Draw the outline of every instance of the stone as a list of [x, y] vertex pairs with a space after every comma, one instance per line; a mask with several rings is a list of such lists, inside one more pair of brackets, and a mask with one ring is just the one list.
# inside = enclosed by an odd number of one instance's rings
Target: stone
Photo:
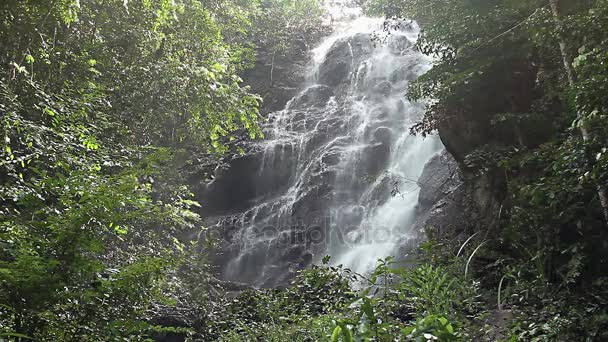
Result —
[[385, 97], [391, 96], [393, 88], [391, 82], [385, 81], [383, 81], [375, 86], [372, 91], [375, 94], [381, 95]]
[[385, 170], [390, 157], [390, 145], [388, 144], [378, 143], [373, 145], [367, 146], [364, 150], [364, 157], [362, 161], [364, 164], [365, 175], [373, 177], [377, 176], [380, 173]]
[[409, 82], [416, 80], [418, 77], [418, 70], [414, 67], [416, 66], [408, 65], [404, 65], [396, 70], [390, 75], [389, 80], [391, 82], [395, 83], [401, 81], [411, 81]]
[[292, 101], [289, 108], [299, 108], [318, 107], [320, 108], [325, 106], [329, 100], [334, 94], [332, 88], [322, 85], [317, 85], [311, 87], [307, 89], [301, 94]]
[[418, 181], [420, 187], [419, 202], [422, 208], [429, 208], [439, 201], [455, 186], [460, 184], [459, 176], [460, 177], [458, 165], [451, 155], [445, 151], [435, 156], [426, 164], [422, 174]]
[[388, 48], [391, 52], [391, 53], [399, 55], [400, 54], [409, 49], [413, 46], [413, 44], [406, 36], [397, 34], [395, 34], [389, 37]]
[[393, 134], [391, 129], [387, 127], [377, 127], [373, 133], [373, 137], [375, 141], [380, 143], [383, 144], [389, 144], [391, 143]]
[[326, 58], [319, 68], [319, 83], [329, 86], [335, 87], [348, 82], [353, 71], [353, 61], [358, 65], [361, 58], [373, 49], [373, 43], [370, 34], [358, 34], [350, 38], [341, 39], [335, 42], [326, 56]]

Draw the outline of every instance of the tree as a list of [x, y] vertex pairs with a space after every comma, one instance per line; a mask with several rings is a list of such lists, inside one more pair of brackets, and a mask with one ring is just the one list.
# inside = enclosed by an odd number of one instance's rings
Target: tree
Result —
[[[566, 42], [564, 37], [560, 35], [559, 43], [560, 51], [567, 77], [570, 87], [575, 87], [576, 83], [576, 75], [572, 63], [572, 59], [569, 55]], [[604, 185], [600, 183], [597, 186], [597, 191], [600, 202], [603, 209], [603, 212], [606, 225], [608, 226], [608, 193]], [[592, 139], [584, 117], [581, 112], [577, 112], [577, 118], [579, 122], [579, 127], [583, 140], [587, 142]], [[550, 4], [552, 12], [558, 31], [561, 30], [561, 21], [559, 9], [559, 0], [550, 0]]]
[[250, 63], [251, 49], [228, 41], [223, 32], [246, 35], [248, 20], [237, 1], [217, 1], [215, 7], [196, 0], [171, 1], [63, 0], [22, 2], [9, 0], [0, 4], [0, 135], [1, 139], [0, 190], [0, 336], [25, 336], [38, 340], [93, 340], [150, 336], [155, 330], [149, 313], [154, 303], [178, 296], [168, 292], [168, 281], [184, 262], [188, 247], [180, 238], [201, 227], [193, 195], [184, 180], [184, 155], [205, 155], [211, 162], [227, 149], [226, 144], [236, 133], [259, 137], [258, 114], [259, 98], [242, 85], [238, 74]]
[[258, 53], [265, 53], [269, 57], [261, 57], [268, 59], [270, 64], [270, 80], [272, 85], [274, 79], [275, 59], [280, 58], [293, 58], [295, 54], [307, 52], [314, 39], [318, 36], [322, 29], [322, 19], [325, 12], [319, 0], [305, 0], [301, 1], [281, 0], [262, 0], [260, 8], [255, 17], [254, 21], [253, 40], [257, 42]]
[[[553, 317], [553, 323], [546, 321], [556, 335], [547, 332], [546, 336], [591, 336], [605, 336], [604, 309], [595, 308], [595, 301], [602, 296], [606, 270], [606, 192], [608, 159], [606, 143], [608, 135], [608, 102], [605, 96], [607, 77], [608, 1], [506, 1], [372, 0], [367, 3], [367, 10], [393, 18], [412, 18], [421, 22], [422, 30], [418, 45], [421, 51], [435, 57], [434, 68], [410, 86], [410, 98], [431, 100], [424, 117], [413, 129], [414, 133], [426, 134], [438, 131], [448, 150], [455, 156], [466, 176], [466, 184], [475, 189], [480, 185], [490, 184], [490, 195], [468, 202], [476, 215], [470, 215], [470, 230], [489, 230], [494, 238], [479, 251], [488, 258], [485, 270], [479, 272], [482, 282], [496, 286], [512, 274], [517, 295], [536, 294], [523, 300], [533, 308], [525, 313], [543, 321], [538, 312]], [[521, 339], [544, 336], [537, 331], [524, 331]], [[578, 319], [581, 307], [591, 313], [589, 319]], [[500, 211], [486, 204], [497, 200]], [[489, 218], [492, 225], [478, 220]]]

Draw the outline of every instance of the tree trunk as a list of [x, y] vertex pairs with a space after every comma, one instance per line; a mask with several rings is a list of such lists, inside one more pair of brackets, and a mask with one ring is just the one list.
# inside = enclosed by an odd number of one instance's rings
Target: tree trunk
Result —
[[[576, 81], [576, 75], [571, 63], [572, 60], [569, 55], [566, 44], [565, 38], [560, 33], [559, 45], [562, 59], [568, 80], [570, 86], [573, 87]], [[605, 187], [600, 184], [597, 187], [597, 192], [603, 212], [605, 223], [608, 224], [608, 193]], [[584, 121], [583, 114], [579, 111], [577, 111], [577, 117], [580, 123], [580, 131], [584, 142], [590, 141], [591, 137], [588, 128]], [[550, 0], [550, 4], [554, 20], [558, 29], [561, 29], [561, 20], [559, 10], [559, 0]]]
[[270, 87], [273, 88], [274, 82], [273, 76], [274, 72], [275, 62], [276, 51], [274, 51], [272, 55], [271, 65], [270, 76]]

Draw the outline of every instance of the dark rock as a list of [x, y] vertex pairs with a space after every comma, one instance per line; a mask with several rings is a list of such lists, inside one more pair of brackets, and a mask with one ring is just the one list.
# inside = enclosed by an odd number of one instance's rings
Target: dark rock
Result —
[[309, 88], [302, 94], [296, 98], [294, 100], [290, 105], [290, 108], [296, 108], [321, 107], [325, 106], [329, 100], [334, 94], [332, 89], [330, 87], [322, 85], [317, 85]]
[[287, 250], [283, 255], [283, 260], [288, 262], [295, 261], [299, 260], [303, 254], [305, 250], [305, 247], [301, 245], [295, 245]]
[[328, 166], [333, 166], [338, 165], [341, 161], [341, 156], [339, 153], [335, 152], [331, 152], [331, 153], [326, 154], [322, 157], [322, 161], [323, 165]]
[[364, 162], [365, 175], [373, 177], [377, 176], [378, 174], [386, 169], [386, 166], [390, 158], [390, 144], [385, 144], [379, 143], [366, 147], [364, 150], [364, 155], [363, 164]]
[[374, 48], [374, 44], [372, 34], [360, 33], [352, 37], [351, 41], [351, 45], [353, 50], [353, 54], [358, 65], [361, 60], [372, 52]]
[[312, 213], [322, 213], [329, 203], [329, 194], [331, 191], [330, 183], [312, 183], [310, 188], [303, 192], [299, 197], [297, 201], [293, 206], [292, 216], [301, 219], [305, 218], [308, 219], [316, 219]]
[[376, 141], [382, 144], [389, 144], [392, 140], [392, 136], [393, 134], [391, 129], [387, 127], [379, 127], [374, 131], [373, 136], [375, 140]]
[[370, 34], [358, 34], [351, 38], [347, 38], [339, 40], [332, 46], [326, 57], [326, 59], [319, 68], [319, 83], [329, 86], [334, 87], [347, 82], [350, 78], [351, 73], [353, 70], [353, 61], [358, 64], [360, 58], [373, 50], [373, 42]]
[[375, 86], [372, 91], [376, 94], [382, 95], [382, 96], [386, 97], [390, 96], [392, 92], [392, 88], [393, 88], [391, 83], [387, 81], [383, 81]]
[[256, 198], [255, 173], [250, 170], [257, 170], [260, 166], [261, 158], [255, 155], [247, 155], [247, 156], [236, 158], [231, 161], [229, 169], [223, 170], [217, 174], [215, 180], [204, 186], [199, 192], [198, 197], [203, 206], [205, 215], [216, 215], [235, 210], [241, 210], [246, 208], [250, 205], [250, 201]]
[[405, 80], [410, 81], [416, 80], [419, 74], [419, 70], [416, 69], [416, 66], [408, 65], [404, 65], [393, 72], [389, 78], [390, 82], [394, 83]]
[[351, 71], [351, 67], [350, 62], [343, 60], [336, 60], [334, 61], [330, 61], [323, 65], [324, 71], [322, 78], [321, 76], [319, 81], [324, 84], [330, 86], [337, 86], [346, 81], [349, 76]]
[[305, 268], [311, 265], [313, 260], [313, 253], [306, 251], [301, 257], [299, 265], [300, 268]]
[[[420, 187], [419, 204], [416, 221], [413, 228], [421, 237], [425, 236], [424, 232], [428, 229], [434, 229], [440, 236], [449, 231], [463, 230], [467, 226], [465, 217], [466, 207], [466, 191], [460, 171], [456, 162], [448, 152], [444, 151], [430, 160], [426, 165], [418, 182]], [[420, 241], [404, 241], [401, 248], [403, 252], [412, 250], [412, 244], [416, 244]]]
[[413, 44], [406, 36], [400, 35], [392, 35], [389, 39], [388, 46], [389, 50], [394, 54], [400, 54], [409, 49], [413, 46]]
[[458, 165], [451, 155], [445, 151], [433, 157], [426, 165], [418, 182], [420, 187], [419, 202], [422, 210], [426, 210], [441, 200], [456, 186], [461, 185], [460, 174]]

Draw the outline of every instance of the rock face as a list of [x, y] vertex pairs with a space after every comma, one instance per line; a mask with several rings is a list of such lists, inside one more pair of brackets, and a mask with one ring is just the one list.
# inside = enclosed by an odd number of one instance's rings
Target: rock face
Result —
[[536, 83], [537, 69], [525, 61], [520, 65], [512, 61], [509, 65], [496, 64], [497, 70], [489, 70], [482, 76], [490, 78], [481, 84], [499, 84], [501, 88], [484, 87], [472, 92], [471, 97], [464, 100], [464, 108], [450, 108], [450, 112], [459, 114], [445, 117], [438, 123], [439, 135], [447, 151], [453, 156], [461, 172], [463, 184], [454, 195], [460, 198], [460, 214], [454, 213], [455, 220], [462, 223], [458, 229], [451, 229], [451, 233], [468, 230], [467, 234], [481, 230], [486, 231], [496, 228], [503, 212], [507, 191], [507, 182], [504, 171], [500, 170], [496, 164], [501, 155], [491, 154], [516, 147], [523, 149], [532, 148], [546, 141], [553, 134], [552, 119], [533, 115], [517, 115], [510, 118], [508, 113], [525, 113], [530, 111], [538, 97]]
[[418, 231], [422, 231], [430, 228], [435, 229], [440, 235], [449, 230], [452, 231], [464, 228], [466, 224], [465, 215], [466, 209], [464, 201], [464, 191], [465, 187], [460, 169], [457, 163], [447, 151], [443, 151], [442, 153], [437, 155], [427, 163], [421, 176], [418, 182], [421, 188], [418, 201], [419, 205], [417, 218], [415, 226]]
[[332, 87], [343, 85], [346, 82], [350, 81], [350, 76], [354, 68], [360, 64], [360, 60], [373, 51], [373, 47], [372, 34], [368, 33], [360, 33], [350, 37], [344, 38], [336, 41], [327, 54], [324, 62], [319, 67], [319, 83]]
[[306, 55], [294, 56], [293, 59], [287, 57], [273, 58], [269, 52], [262, 50], [257, 51], [258, 58], [255, 66], [246, 72], [243, 76], [245, 83], [251, 86], [252, 92], [261, 95], [263, 99], [261, 110], [262, 114], [266, 114], [283, 108], [286, 103], [299, 91], [299, 87], [306, 76], [306, 64], [308, 60]]
[[291, 46], [286, 55], [279, 55], [272, 52], [270, 47], [260, 47], [256, 52], [256, 63], [251, 69], [247, 70], [242, 77], [245, 83], [251, 87], [252, 93], [262, 96], [263, 100], [260, 110], [263, 115], [283, 109], [288, 101], [294, 97], [300, 91], [308, 76], [308, 72], [307, 68], [310, 62], [309, 45], [315, 43], [331, 33], [331, 27], [322, 27], [312, 32], [302, 32], [297, 39]]
[[[375, 44], [371, 36], [382, 24], [382, 20], [362, 18], [343, 31], [335, 33], [313, 51], [311, 63], [304, 68], [309, 74], [291, 85], [300, 90], [279, 109], [269, 106], [268, 123], [265, 128], [267, 139], [247, 145], [247, 154], [230, 161], [230, 168], [217, 172], [215, 180], [198, 190], [203, 207], [203, 216], [209, 218], [210, 233], [221, 247], [211, 260], [218, 268], [218, 276], [224, 280], [247, 283], [259, 287], [274, 287], [284, 285], [297, 271], [330, 254], [333, 261], [363, 273], [373, 268], [378, 258], [389, 256], [397, 251], [400, 239], [411, 239], [416, 215], [419, 189], [415, 184], [426, 162], [442, 149], [439, 139], [410, 136], [408, 128], [419, 119], [423, 109], [422, 104], [407, 102], [403, 96], [411, 79], [415, 78], [429, 68], [429, 61], [412, 47], [418, 28], [412, 26], [391, 35], [385, 44]], [[430, 187], [441, 187], [428, 179], [428, 189], [423, 189], [424, 197], [432, 197]], [[400, 196], [391, 196], [392, 189], [397, 186], [402, 190]]]

